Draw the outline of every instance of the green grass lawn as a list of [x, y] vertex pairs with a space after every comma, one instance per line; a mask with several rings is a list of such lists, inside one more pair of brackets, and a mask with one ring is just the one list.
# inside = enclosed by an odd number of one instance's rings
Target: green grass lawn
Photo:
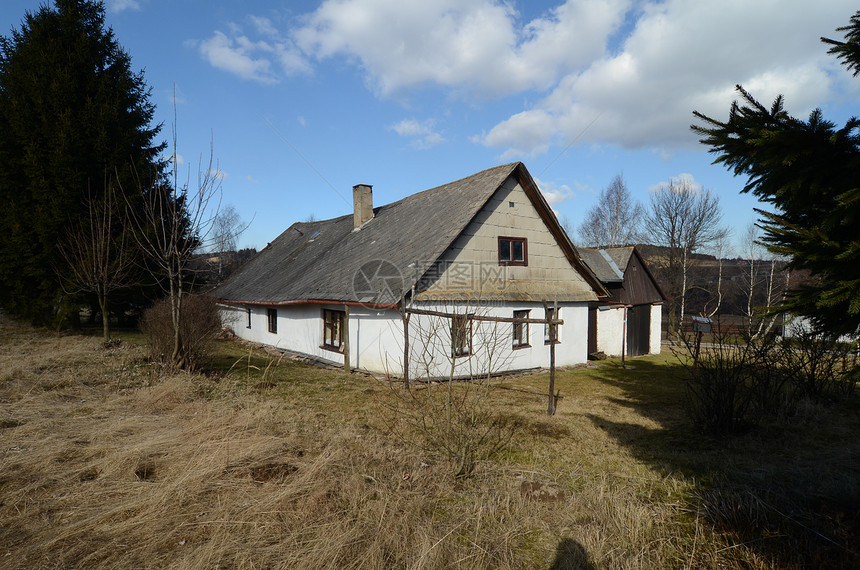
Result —
[[[493, 379], [486, 385], [421, 385], [412, 391], [370, 376], [318, 368], [231, 342], [220, 342], [211, 370], [204, 374], [169, 373], [145, 361], [138, 334], [122, 333], [120, 346], [104, 349], [96, 337], [64, 335], [2, 323], [0, 337], [0, 567], [269, 568], [761, 568], [858, 567], [860, 504], [860, 403], [857, 396], [835, 403], [804, 403], [792, 417], [773, 418], [743, 434], [720, 440], [695, 431], [685, 414], [685, 371], [671, 354], [615, 361], [558, 372], [555, 383], [561, 395], [556, 416], [546, 417], [548, 374]], [[466, 476], [457, 477], [457, 459], [438, 445], [463, 437], [476, 463]], [[506, 444], [497, 448], [475, 436], [486, 431]]]

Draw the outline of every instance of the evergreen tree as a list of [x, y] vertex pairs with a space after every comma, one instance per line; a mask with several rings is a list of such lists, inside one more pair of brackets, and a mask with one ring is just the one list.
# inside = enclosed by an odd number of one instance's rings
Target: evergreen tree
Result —
[[[703, 135], [702, 141], [718, 157], [715, 162], [723, 164], [735, 174], [749, 177], [741, 192], [749, 192], [773, 207], [772, 211], [758, 210], [765, 245], [774, 253], [789, 257], [789, 269], [807, 269], [813, 276], [812, 282], [794, 290], [777, 309], [786, 310], [809, 318], [816, 327], [825, 332], [857, 335], [860, 331], [860, 155], [859, 120], [852, 117], [842, 128], [824, 119], [818, 108], [805, 120], [792, 117], [784, 109], [782, 95], [768, 109], [738, 85], [742, 103], [733, 102], [727, 121], [721, 122], [698, 112], [693, 112], [706, 125], [692, 125], [693, 130]], [[860, 71], [860, 11], [851, 18], [851, 24], [837, 30], [847, 32], [843, 42], [821, 38], [855, 75]]]
[[101, 1], [75, 0], [56, 0], [53, 8], [45, 6], [25, 15], [20, 29], [0, 39], [0, 204], [0, 306], [10, 313], [39, 323], [54, 319], [64, 297], [55, 270], [63, 265], [56, 246], [76, 223], [86, 219], [86, 198], [90, 192], [93, 200], [100, 200], [109, 185], [119, 183], [130, 189], [137, 174], [148, 178], [164, 169], [158, 158], [165, 145], [154, 141], [162, 126], [150, 126], [155, 110], [141, 72], [132, 72], [130, 56], [118, 44], [111, 29], [105, 27], [105, 8]]

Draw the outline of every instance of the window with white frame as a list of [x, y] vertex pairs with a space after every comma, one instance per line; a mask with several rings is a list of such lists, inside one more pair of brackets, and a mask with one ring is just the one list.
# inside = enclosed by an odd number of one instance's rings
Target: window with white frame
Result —
[[345, 321], [345, 311], [330, 310], [326, 309], [323, 312], [323, 348], [340, 352], [343, 352], [343, 341]]
[[[545, 326], [545, 331], [544, 338], [545, 344], [550, 344], [554, 341], [555, 344], [560, 343], [559, 336], [559, 329], [557, 323], [547, 323]], [[548, 321], [553, 320], [558, 320], [560, 310], [552, 308], [548, 308], [546, 311], [546, 318]]]
[[[513, 326], [513, 338], [512, 342], [513, 348], [521, 348], [529, 346], [529, 322], [520, 322], [514, 321]], [[530, 310], [515, 310], [513, 313], [513, 319], [528, 319], [530, 314]]]

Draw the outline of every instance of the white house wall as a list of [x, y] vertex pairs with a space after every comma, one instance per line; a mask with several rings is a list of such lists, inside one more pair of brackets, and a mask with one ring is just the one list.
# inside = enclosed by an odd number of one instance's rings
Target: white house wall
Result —
[[658, 304], [653, 304], [651, 307], [650, 334], [649, 345], [649, 350], [650, 354], [660, 354], [662, 345], [662, 305]]
[[[323, 330], [322, 311], [326, 309], [344, 311], [343, 305], [301, 304], [275, 307], [257, 306], [242, 307], [228, 306], [222, 307], [222, 322], [231, 327], [236, 335], [242, 339], [303, 354], [342, 366], [345, 358], [342, 353], [323, 348]], [[350, 358], [352, 367], [383, 373], [391, 371], [398, 376], [402, 371], [402, 345], [398, 353], [396, 346], [398, 340], [402, 343], [402, 328], [399, 315], [393, 311], [381, 311], [358, 306], [350, 307], [349, 334], [351, 351]], [[277, 310], [277, 333], [269, 333], [267, 312], [269, 308]], [[251, 327], [247, 328], [247, 311], [249, 307], [251, 312]]]
[[[545, 342], [545, 333], [543, 324], [528, 324], [528, 347], [513, 348], [513, 324], [487, 321], [473, 321], [472, 354], [455, 358], [451, 357], [450, 319], [424, 315], [413, 314], [410, 321], [410, 340], [411, 354], [410, 377], [446, 377], [450, 374], [453, 359], [454, 376], [461, 377], [475, 374], [549, 367], [550, 347]], [[556, 366], [567, 366], [584, 363], [587, 359], [587, 303], [559, 303], [559, 318], [565, 322], [558, 329], [558, 342], [556, 346]], [[473, 314], [481, 316], [511, 318], [514, 310], [530, 310], [529, 319], [544, 319], [543, 305], [536, 303], [509, 303], [478, 306], [461, 303], [421, 303], [417, 307], [446, 313]]]
[[[620, 357], [624, 348], [625, 331], [624, 326], [624, 311], [623, 307], [600, 306], [597, 313], [597, 350], [613, 357]], [[650, 309], [649, 354], [659, 354], [661, 350], [661, 332], [662, 306], [658, 304], [653, 304]]]
[[[268, 333], [267, 306], [251, 306], [251, 327], [247, 328], [247, 307], [222, 307], [222, 320], [242, 339], [304, 354], [339, 365], [343, 365], [343, 354], [322, 348], [322, 309], [344, 310], [342, 305], [313, 305], [272, 306], [277, 310], [277, 333]], [[513, 349], [512, 324], [473, 320], [472, 355], [453, 358], [455, 377], [484, 373], [549, 367], [550, 349], [544, 342], [544, 325], [529, 324], [529, 347]], [[353, 305], [350, 309], [349, 330], [351, 367], [381, 374], [402, 375], [403, 331], [400, 314], [393, 310], [378, 310]], [[410, 377], [447, 377], [451, 371], [451, 319], [414, 314], [410, 318]], [[565, 324], [559, 326], [556, 353], [556, 366], [566, 366], [584, 363], [587, 358], [587, 305], [583, 303], [559, 303], [559, 317]], [[436, 303], [420, 303], [414, 307], [448, 313], [452, 312], [510, 318], [515, 310], [531, 310], [530, 319], [544, 319], [543, 305], [536, 303], [507, 303], [484, 307]]]
[[623, 350], [624, 328], [624, 307], [600, 306], [597, 312], [597, 350], [609, 356], [621, 356]]

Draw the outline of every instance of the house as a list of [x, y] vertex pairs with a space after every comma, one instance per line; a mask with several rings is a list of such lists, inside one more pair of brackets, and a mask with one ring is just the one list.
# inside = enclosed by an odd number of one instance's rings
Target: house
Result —
[[589, 354], [602, 352], [608, 356], [658, 354], [661, 348], [662, 305], [666, 298], [635, 246], [594, 249], [577, 248], [582, 259], [609, 291], [610, 298], [589, 304]]
[[295, 223], [215, 290], [224, 318], [240, 338], [293, 351], [350, 368], [401, 376], [406, 370], [411, 377], [459, 377], [548, 366], [551, 347], [558, 366], [571, 365], [587, 361], [588, 305], [608, 296], [608, 291], [584, 264], [523, 163], [512, 163], [483, 171], [463, 179], [421, 192], [374, 209], [371, 185], [353, 187], [354, 213], [329, 220]]

